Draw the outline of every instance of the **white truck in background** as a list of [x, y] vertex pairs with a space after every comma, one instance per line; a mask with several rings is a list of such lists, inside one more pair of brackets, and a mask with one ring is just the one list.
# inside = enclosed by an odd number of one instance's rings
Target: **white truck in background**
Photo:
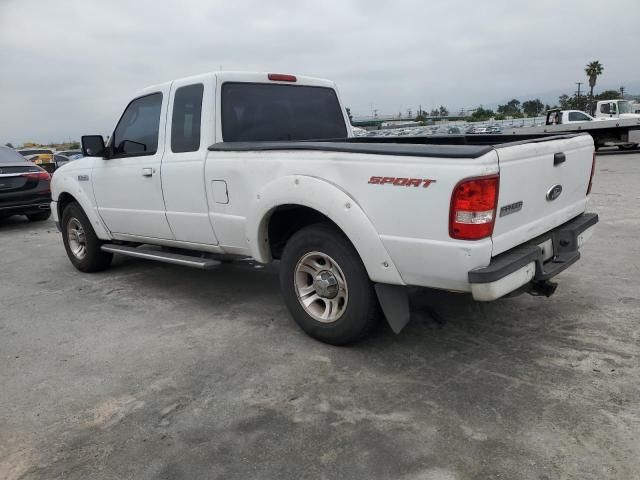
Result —
[[[620, 99], [613, 99], [611, 100], [601, 100], [596, 103], [595, 118], [599, 120], [612, 120], [617, 119], [623, 121], [635, 120], [640, 122], [640, 113], [638, 110], [638, 105], [631, 101]], [[640, 143], [640, 131], [632, 131], [628, 137], [628, 143], [624, 145], [618, 145], [620, 149], [628, 150], [637, 148]]]
[[262, 264], [279, 260], [280, 284], [285, 303], [296, 322], [311, 336], [330, 344], [345, 344], [364, 336], [382, 312], [395, 332], [399, 332], [409, 320], [408, 285], [471, 293], [478, 302], [522, 292], [550, 296], [557, 286], [550, 279], [580, 259], [579, 250], [591, 234], [599, 217], [586, 211], [595, 164], [594, 144], [590, 135], [502, 137], [504, 143], [478, 144], [475, 136], [435, 136], [396, 138], [352, 137], [348, 118], [333, 81], [283, 74], [215, 72], [151, 86], [138, 93], [126, 107], [106, 146], [100, 135], [82, 137], [84, 158], [60, 167], [52, 181], [52, 210], [71, 263], [82, 272], [107, 269], [114, 253], [209, 270], [228, 257], [251, 257]]
[[636, 119], [640, 118], [640, 113], [636, 113], [636, 104], [628, 100], [616, 99], [611, 100], [601, 100], [596, 103], [595, 118], [600, 119], [629, 119], [631, 118]]
[[556, 108], [547, 111], [544, 125], [515, 129], [505, 129], [504, 134], [515, 134], [520, 136], [556, 133], [556, 134], [587, 133], [592, 136], [596, 150], [606, 146], [616, 146], [621, 149], [626, 150], [636, 148], [640, 142], [640, 115], [625, 115], [621, 118], [594, 117], [580, 110], [563, 110]]

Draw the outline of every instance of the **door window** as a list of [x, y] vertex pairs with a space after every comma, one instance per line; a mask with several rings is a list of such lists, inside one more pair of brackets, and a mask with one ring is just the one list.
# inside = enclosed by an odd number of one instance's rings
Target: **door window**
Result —
[[199, 150], [200, 146], [201, 128], [201, 117], [203, 94], [203, 84], [197, 84], [178, 88], [175, 93], [172, 116], [171, 137], [171, 149], [173, 153], [184, 152], [191, 152]]
[[569, 121], [589, 121], [592, 119], [586, 115], [580, 112], [569, 112]]
[[128, 105], [119, 122], [113, 134], [113, 155], [121, 157], [126, 156], [153, 155], [157, 151], [162, 98], [162, 93], [155, 93], [134, 100]]

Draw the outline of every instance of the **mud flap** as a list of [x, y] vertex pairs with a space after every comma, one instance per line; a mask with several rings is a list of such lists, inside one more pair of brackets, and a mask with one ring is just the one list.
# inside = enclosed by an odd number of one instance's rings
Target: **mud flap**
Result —
[[406, 286], [375, 283], [375, 290], [381, 307], [389, 325], [395, 334], [399, 334], [410, 320], [410, 312], [408, 291]]

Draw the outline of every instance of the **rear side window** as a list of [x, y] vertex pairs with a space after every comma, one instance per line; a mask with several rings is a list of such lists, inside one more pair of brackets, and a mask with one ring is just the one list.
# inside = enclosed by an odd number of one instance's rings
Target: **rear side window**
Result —
[[242, 141], [270, 141], [344, 138], [347, 134], [344, 118], [335, 92], [332, 88], [270, 84], [238, 83], [228, 82], [222, 85], [221, 107], [223, 140], [227, 142]]
[[162, 99], [162, 93], [155, 93], [134, 100], [128, 105], [114, 132], [113, 137], [114, 154], [123, 156], [140, 155], [150, 155], [156, 153], [157, 149]]
[[172, 115], [171, 138], [171, 149], [173, 153], [184, 152], [190, 152], [199, 150], [200, 146], [201, 128], [201, 117], [203, 94], [203, 84], [197, 84], [178, 88], [174, 97], [174, 102]]

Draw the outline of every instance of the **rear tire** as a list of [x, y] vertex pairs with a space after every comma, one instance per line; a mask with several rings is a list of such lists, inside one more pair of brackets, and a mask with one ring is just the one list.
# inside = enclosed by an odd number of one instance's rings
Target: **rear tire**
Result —
[[47, 210], [45, 211], [26, 215], [29, 221], [33, 222], [38, 221], [43, 221], [49, 219], [51, 215], [51, 210]]
[[67, 205], [62, 213], [61, 222], [61, 227], [64, 245], [69, 259], [74, 266], [79, 270], [87, 273], [100, 271], [108, 268], [112, 260], [113, 254], [107, 252], [103, 252], [100, 248], [103, 242], [97, 237], [91, 223], [79, 204], [74, 202]]
[[380, 309], [374, 289], [366, 270], [357, 252], [348, 239], [336, 228], [328, 224], [315, 224], [301, 229], [290, 238], [283, 251], [280, 268], [280, 286], [287, 307], [297, 324], [310, 336], [323, 342], [334, 345], [343, 345], [357, 340], [368, 334], [380, 317]]

